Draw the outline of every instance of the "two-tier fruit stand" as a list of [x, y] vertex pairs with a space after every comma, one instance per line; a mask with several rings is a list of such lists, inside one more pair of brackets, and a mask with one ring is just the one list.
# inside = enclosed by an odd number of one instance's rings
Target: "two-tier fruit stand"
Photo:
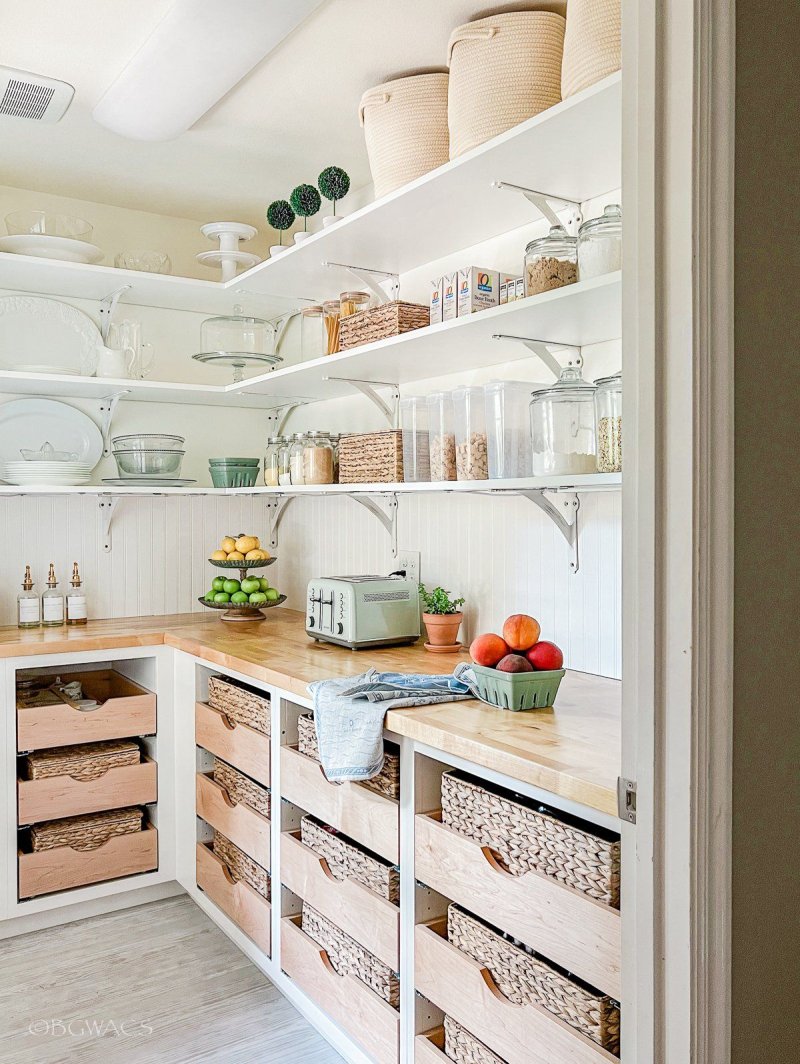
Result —
[[[220, 603], [207, 601], [204, 596], [198, 599], [205, 607], [222, 611], [221, 621], [248, 622], [262, 621], [266, 619], [265, 615], [262, 610], [280, 605], [285, 602], [287, 596], [282, 594], [275, 600], [262, 603], [258, 605], [248, 604], [237, 604], [229, 602]], [[272, 557], [268, 559], [259, 559], [236, 561], [228, 561], [209, 559], [210, 564], [218, 568], [228, 570], [238, 570], [240, 583], [246, 579], [250, 570], [266, 567], [274, 563], [278, 558]]]

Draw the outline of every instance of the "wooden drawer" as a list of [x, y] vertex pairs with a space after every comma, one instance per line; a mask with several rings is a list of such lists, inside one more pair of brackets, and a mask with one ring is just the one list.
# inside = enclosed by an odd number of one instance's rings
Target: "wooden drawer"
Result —
[[444, 1052], [445, 1037], [443, 1027], [439, 1027], [433, 1030], [416, 1036], [414, 1043], [414, 1064], [448, 1064], [449, 1059]]
[[281, 747], [281, 784], [282, 796], [329, 824], [394, 864], [399, 862], [399, 804], [396, 800], [382, 796], [356, 783], [332, 784], [326, 780], [320, 764], [300, 753], [293, 747]]
[[358, 882], [350, 879], [335, 879], [326, 859], [320, 856], [300, 841], [299, 832], [284, 832], [281, 837], [281, 880], [288, 888], [335, 924], [395, 971], [399, 971], [399, 908]]
[[18, 822], [21, 827], [40, 821], [99, 811], [154, 803], [157, 799], [157, 764], [145, 755], [139, 764], [111, 768], [102, 776], [96, 779], [81, 781], [68, 776], [57, 776], [34, 780], [18, 780]]
[[509, 1064], [620, 1064], [616, 1057], [544, 1009], [534, 1005], [517, 1005], [509, 1001], [496, 987], [488, 970], [455, 948], [431, 926], [418, 925], [415, 930], [415, 975], [416, 989], [473, 1034]]
[[620, 997], [621, 921], [618, 911], [536, 872], [514, 877], [502, 868], [489, 848], [457, 834], [441, 824], [437, 814], [417, 816], [415, 820], [415, 878], [525, 943], [542, 955], [618, 1001]]
[[210, 845], [198, 843], [196, 849], [196, 870], [197, 884], [218, 907], [267, 955], [271, 955], [271, 907], [269, 902], [243, 880], [234, 881], [225, 865], [213, 851]]
[[155, 870], [158, 866], [158, 841], [157, 830], [149, 824], [142, 831], [113, 837], [95, 850], [78, 851], [66, 846], [29, 853], [19, 851], [18, 856], [19, 880], [19, 898], [24, 899]]
[[196, 777], [196, 814], [228, 838], [266, 870], [270, 870], [270, 821], [260, 813], [244, 804], [233, 805], [226, 790], [214, 781], [211, 776], [199, 772]]
[[299, 923], [300, 917], [286, 917], [281, 922], [281, 963], [284, 970], [302, 991], [318, 1005], [336, 1025], [352, 1037], [377, 1064], [397, 1064], [399, 1057], [399, 1013], [356, 977], [349, 975], [340, 976], [334, 970], [325, 950], [321, 948], [301, 930]]
[[17, 707], [17, 750], [21, 752], [112, 739], [154, 734], [156, 730], [156, 695], [133, 681], [112, 670], [99, 670], [85, 673], [61, 673], [62, 681], [81, 680], [85, 696], [97, 699], [100, 704], [94, 710], [80, 711], [66, 704], [37, 707]]
[[245, 724], [235, 722], [224, 713], [205, 703], [196, 703], [195, 740], [198, 745], [236, 767], [258, 782], [266, 786], [270, 786], [270, 738]]

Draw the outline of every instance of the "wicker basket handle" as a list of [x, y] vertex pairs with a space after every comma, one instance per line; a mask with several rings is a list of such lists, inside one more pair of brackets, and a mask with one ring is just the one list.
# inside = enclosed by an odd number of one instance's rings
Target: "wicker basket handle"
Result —
[[495, 37], [499, 31], [497, 27], [487, 27], [483, 29], [474, 29], [464, 28], [455, 32], [451, 37], [448, 48], [448, 65], [452, 60], [452, 56], [455, 45], [461, 41], [472, 40], [483, 40], [488, 41]]
[[391, 94], [384, 92], [372, 94], [363, 98], [359, 107], [359, 120], [362, 128], [365, 124], [365, 108], [370, 105], [377, 104], [387, 104], [391, 98]]
[[101, 840], [89, 840], [84, 843], [75, 843], [69, 844], [69, 848], [79, 852], [88, 852], [97, 850], [101, 848], [111, 841], [112, 838], [118, 837], [113, 835]]
[[68, 774], [70, 778], [79, 782], [89, 781], [101, 778], [109, 771], [111, 766], [107, 765], [96, 764], [79, 768]]
[[514, 1002], [504, 994], [495, 981], [494, 977], [488, 968], [482, 967], [479, 973], [486, 987], [499, 1002], [514, 1008], [520, 1008], [524, 1007]]

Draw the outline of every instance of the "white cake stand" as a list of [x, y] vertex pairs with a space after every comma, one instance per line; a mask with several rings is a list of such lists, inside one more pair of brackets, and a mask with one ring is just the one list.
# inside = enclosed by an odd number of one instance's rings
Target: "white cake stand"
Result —
[[240, 250], [240, 243], [250, 240], [257, 235], [257, 229], [244, 223], [230, 222], [211, 222], [201, 227], [201, 232], [210, 239], [219, 241], [219, 248], [199, 253], [196, 258], [202, 265], [221, 268], [221, 282], [232, 280], [236, 275], [239, 267], [249, 268], [261, 262], [259, 257], [252, 253]]

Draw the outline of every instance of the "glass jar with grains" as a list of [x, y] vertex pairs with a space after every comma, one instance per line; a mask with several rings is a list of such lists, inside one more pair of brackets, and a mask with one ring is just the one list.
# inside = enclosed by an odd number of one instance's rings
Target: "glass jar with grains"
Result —
[[303, 461], [304, 469], [304, 483], [309, 484], [330, 484], [334, 482], [334, 471], [333, 446], [329, 437], [321, 431], [311, 431], [305, 434], [304, 441]]
[[620, 472], [622, 468], [622, 375], [619, 373], [596, 381], [595, 408], [597, 427], [597, 472]]
[[291, 443], [290, 439], [286, 437], [282, 437], [277, 449], [278, 473], [278, 478], [279, 486], [288, 486], [292, 484], [291, 475]]
[[567, 367], [562, 372], [558, 382], [552, 387], [534, 392], [530, 405], [532, 444], [533, 476], [558, 476], [597, 473], [594, 394], [596, 386], [583, 380], [579, 368]]
[[289, 459], [291, 482], [292, 485], [303, 485], [305, 482], [305, 467], [304, 463], [305, 437], [305, 433], [296, 433], [292, 436], [289, 454]]
[[581, 225], [578, 234], [578, 278], [582, 280], [621, 270], [622, 266], [622, 214], [620, 205], [615, 204], [606, 207], [602, 216], [590, 220]]
[[281, 444], [285, 442], [283, 437], [279, 436], [269, 437], [265, 454], [264, 463], [264, 485], [270, 487], [276, 487], [280, 485], [280, 470], [279, 457]]
[[577, 282], [577, 238], [569, 236], [562, 225], [552, 226], [548, 235], [530, 242], [526, 247], [525, 260], [525, 292], [527, 297]]
[[441, 391], [427, 396], [428, 413], [430, 480], [435, 482], [444, 481], [455, 481], [457, 477], [453, 398], [451, 392]]

